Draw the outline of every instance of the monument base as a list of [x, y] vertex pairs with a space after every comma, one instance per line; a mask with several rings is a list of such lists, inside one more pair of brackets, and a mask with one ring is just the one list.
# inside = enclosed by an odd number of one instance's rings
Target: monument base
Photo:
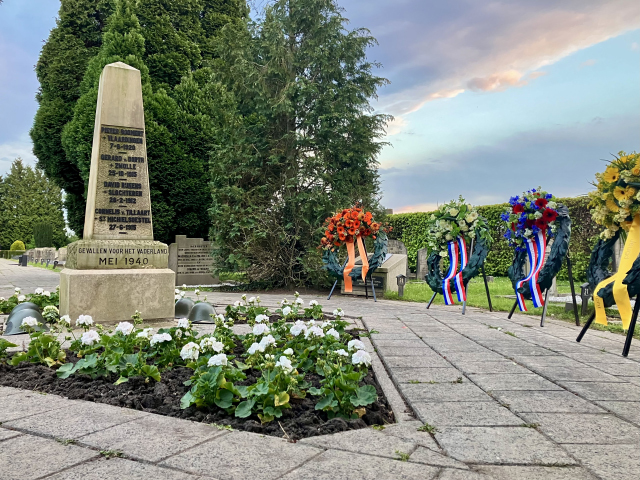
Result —
[[137, 309], [145, 320], [174, 318], [174, 303], [175, 273], [168, 268], [158, 269], [79, 270], [64, 268], [60, 274], [60, 315], [69, 315], [73, 323], [82, 314], [91, 315], [96, 323], [112, 323], [129, 320]]
[[[398, 292], [397, 280], [396, 276], [401, 274], [405, 276], [407, 267], [407, 256], [399, 254], [391, 254], [383, 264], [375, 270], [372, 275], [377, 295], [381, 296], [386, 292]], [[344, 281], [341, 287], [341, 294], [346, 295], [363, 296], [367, 293], [365, 289], [364, 281], [360, 277], [352, 281], [353, 291], [349, 293], [344, 291]], [[368, 296], [372, 296], [372, 292], [370, 283], [367, 284]], [[362, 263], [359, 257], [356, 260], [356, 265], [361, 265]]]

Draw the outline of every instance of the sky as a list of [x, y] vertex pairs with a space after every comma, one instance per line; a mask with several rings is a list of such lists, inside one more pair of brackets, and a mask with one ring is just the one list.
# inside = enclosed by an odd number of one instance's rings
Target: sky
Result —
[[[383, 63], [376, 73], [390, 80], [373, 103], [375, 111], [394, 115], [383, 140], [390, 143], [379, 156], [383, 204], [395, 212], [426, 211], [461, 194], [474, 205], [499, 203], [520, 192], [540, 186], [557, 196], [573, 196], [588, 193], [595, 173], [604, 169], [604, 161], [620, 150], [640, 152], [640, 2], [634, 0], [339, 0], [351, 28], [367, 27], [379, 43], [368, 52], [369, 59]], [[35, 99], [38, 83], [33, 69], [43, 42], [54, 25], [59, 3], [55, 0], [5, 0], [0, 7], [0, 175], [6, 172], [16, 155], [34, 165], [29, 132], [37, 106]]]

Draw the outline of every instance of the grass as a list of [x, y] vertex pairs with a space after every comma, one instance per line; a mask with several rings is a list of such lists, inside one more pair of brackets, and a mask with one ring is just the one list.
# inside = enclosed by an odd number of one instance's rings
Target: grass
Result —
[[399, 450], [396, 450], [395, 453], [398, 457], [397, 460], [405, 462], [409, 460], [411, 454], [403, 452]]
[[427, 423], [425, 423], [425, 424], [417, 429], [418, 431], [425, 432], [430, 434], [434, 434], [438, 431], [436, 427]]
[[[50, 262], [50, 267], [48, 268], [47, 269], [46, 262], [43, 264], [32, 262], [28, 262], [28, 265], [33, 267], [42, 268], [50, 271], [61, 272], [64, 267], [60, 266], [54, 269], [53, 266], [53, 261]], [[18, 260], [14, 259], [10, 259], [16, 263], [18, 263]]]
[[[488, 284], [490, 292], [493, 310], [498, 311], [509, 312], [515, 300], [511, 298], [504, 298], [508, 295], [514, 296], [514, 292], [509, 277], [494, 277], [494, 281]], [[434, 293], [425, 282], [417, 281], [410, 281], [405, 285], [403, 297], [398, 297], [397, 293], [387, 292], [383, 295], [385, 299], [427, 303]], [[467, 287], [467, 306], [476, 307], [485, 309], [489, 308], [482, 276], [471, 279]], [[549, 303], [546, 317], [569, 322], [575, 322], [573, 311], [565, 312], [564, 305]], [[620, 334], [626, 334], [621, 324], [610, 324], [606, 326], [592, 323], [591, 329], [607, 331]], [[543, 308], [534, 308], [528, 300], [527, 305], [528, 311], [519, 313], [541, 318]], [[570, 294], [570, 288], [568, 280], [557, 280], [559, 294]], [[607, 316], [620, 318], [617, 310], [607, 309]], [[433, 303], [437, 305], [444, 305], [442, 295], [437, 295]], [[589, 306], [587, 317], [581, 317], [581, 324], [585, 323], [588, 317], [593, 311], [593, 305]], [[640, 323], [635, 327], [634, 338], [640, 338]]]

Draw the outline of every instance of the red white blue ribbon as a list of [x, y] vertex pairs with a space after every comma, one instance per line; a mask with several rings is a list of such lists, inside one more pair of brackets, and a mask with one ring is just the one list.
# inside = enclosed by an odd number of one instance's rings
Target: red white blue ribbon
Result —
[[466, 290], [463, 281], [462, 273], [468, 262], [466, 243], [463, 236], [459, 236], [457, 240], [460, 254], [460, 272], [455, 276], [456, 294], [457, 292], [458, 301], [462, 302], [466, 302]]
[[449, 263], [449, 270], [446, 277], [442, 281], [443, 293], [445, 305], [450, 305], [454, 304], [453, 298], [450, 286], [450, 280], [456, 276], [456, 272], [458, 263], [458, 242], [448, 241]]
[[544, 305], [544, 301], [542, 297], [542, 293], [538, 283], [538, 276], [544, 262], [546, 246], [546, 236], [544, 231], [539, 231], [535, 237], [528, 239], [526, 245], [529, 261], [531, 267], [529, 275], [525, 278], [516, 283], [516, 293], [517, 301], [520, 311], [527, 311], [524, 296], [518, 291], [523, 284], [528, 281], [529, 283], [532, 300], [535, 309]]

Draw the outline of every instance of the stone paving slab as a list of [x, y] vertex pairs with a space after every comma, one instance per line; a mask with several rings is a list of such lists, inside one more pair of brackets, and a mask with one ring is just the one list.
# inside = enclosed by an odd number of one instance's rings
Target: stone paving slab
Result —
[[523, 427], [447, 427], [436, 433], [436, 439], [449, 455], [463, 462], [477, 464], [555, 465], [559, 464], [572, 465], [577, 463], [562, 448], [546, 438], [534, 429]]
[[640, 426], [640, 401], [631, 402], [619, 401], [597, 401], [596, 404], [637, 425]]
[[590, 445], [578, 444], [576, 445], [564, 445], [564, 447], [569, 453], [603, 480], [637, 480], [640, 469], [640, 455], [638, 455], [638, 445]]
[[[69, 402], [57, 396], [40, 394], [35, 392], [27, 391], [21, 391], [18, 393], [12, 392], [12, 395], [0, 396], [0, 423], [5, 424], [10, 421], [53, 410], [63, 408], [68, 406]], [[0, 387], [1, 392], [7, 387]]]
[[452, 382], [462, 377], [461, 371], [453, 367], [438, 367], [434, 368], [394, 368], [392, 372], [392, 377], [396, 383], [439, 383]]
[[532, 370], [541, 375], [547, 378], [552, 378], [557, 381], [578, 381], [619, 382], [623, 382], [625, 381], [613, 375], [608, 374], [595, 368], [587, 367], [580, 367], [574, 368], [558, 366], [552, 366], [548, 367], [531, 367]]
[[387, 425], [382, 432], [386, 435], [393, 436], [426, 448], [443, 453], [433, 437], [433, 436], [426, 432], [418, 430], [424, 424], [419, 421], [412, 421], [399, 424]]
[[596, 480], [596, 478], [586, 470], [580, 467], [557, 467], [503, 466], [479, 466], [476, 470], [489, 476], [495, 480]]
[[64, 445], [54, 440], [28, 435], [22, 435], [0, 443], [0, 479], [5, 480], [27, 480], [36, 479], [54, 473], [58, 471], [81, 463], [98, 456], [98, 452], [71, 445]]
[[187, 451], [171, 457], [163, 461], [160, 465], [172, 467], [194, 474], [208, 475], [212, 474], [223, 480], [244, 480], [250, 478], [256, 480], [266, 480], [275, 479], [300, 466], [312, 458], [322, 453], [323, 450], [307, 445], [289, 443], [282, 439], [243, 432], [233, 432], [233, 434], [220, 436], [211, 441], [199, 445]]
[[[47, 477], [47, 480], [101, 480], [113, 478], [131, 480], [150, 480], [154, 479], [171, 480], [199, 480], [205, 478], [157, 466], [128, 460], [121, 458], [112, 458], [108, 459], [100, 459], [89, 463], [85, 463], [51, 476]], [[207, 476], [207, 480], [215, 478]]]
[[460, 401], [462, 402], [416, 403], [414, 406], [420, 419], [429, 424], [437, 427], [452, 426], [511, 426], [521, 425], [523, 421], [504, 407], [495, 402], [472, 402]]
[[469, 379], [485, 390], [493, 391], [496, 390], [563, 390], [559, 386], [537, 375], [531, 374], [469, 374]]
[[637, 401], [640, 397], [640, 386], [627, 383], [611, 383], [589, 382], [573, 382], [559, 381], [558, 383], [570, 391], [575, 393], [588, 400], [607, 400], [630, 401]]
[[478, 387], [468, 382], [462, 383], [420, 384], [402, 384], [402, 391], [406, 398], [411, 402], [446, 402], [469, 401], [492, 401], [491, 397]]
[[392, 369], [397, 367], [404, 368], [449, 367], [452, 365], [432, 351], [426, 350], [431, 353], [421, 356], [416, 357], [412, 356], [407, 357], [405, 356], [390, 356], [388, 357], [383, 355], [383, 360], [387, 367], [392, 368]]
[[607, 413], [603, 409], [585, 400], [570, 392], [562, 390], [554, 391], [520, 391], [516, 390], [504, 391], [492, 391], [493, 397], [516, 413], [534, 412], [545, 413]]
[[465, 464], [433, 450], [423, 447], [417, 447], [415, 451], [410, 456], [408, 461], [412, 463], [419, 463], [437, 467], [447, 467], [465, 470], [469, 470], [469, 467]]
[[482, 362], [472, 361], [468, 362], [462, 361], [458, 361], [454, 363], [455, 367], [466, 374], [502, 374], [506, 373], [511, 374], [531, 373], [527, 369], [509, 360], [498, 360], [500, 361]]
[[335, 450], [329, 450], [319, 455], [314, 457], [302, 465], [281, 478], [285, 480], [393, 480], [427, 480], [434, 479], [439, 472], [439, 468], [408, 462], [374, 457]]
[[17, 436], [21, 434], [20, 432], [10, 430], [2, 428], [0, 428], [0, 441], [3, 441]]
[[226, 433], [206, 424], [199, 423], [157, 415], [149, 415], [82, 437], [80, 441], [84, 444], [101, 449], [118, 450], [131, 457], [151, 462], [156, 462]]

